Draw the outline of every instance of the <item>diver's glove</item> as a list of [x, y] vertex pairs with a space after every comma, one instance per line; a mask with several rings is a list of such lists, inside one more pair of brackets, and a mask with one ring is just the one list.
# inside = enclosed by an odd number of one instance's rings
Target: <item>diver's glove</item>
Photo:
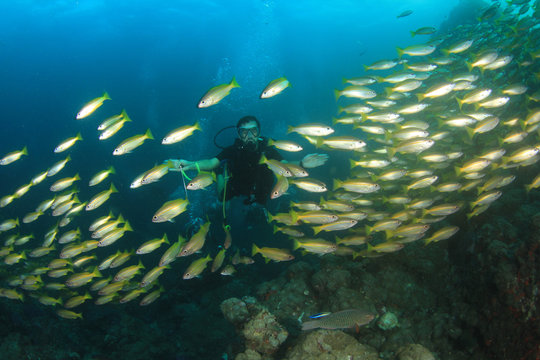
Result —
[[322, 165], [326, 163], [329, 157], [327, 154], [308, 154], [302, 159], [300, 163], [302, 167], [307, 168], [314, 168]]
[[169, 171], [181, 171], [183, 166], [184, 168], [184, 170], [189, 170], [185, 168], [185, 167], [192, 164], [193, 162], [185, 160], [177, 159], [167, 159], [169, 160], [165, 160], [164, 163], [168, 163], [170, 164], [170, 168]]

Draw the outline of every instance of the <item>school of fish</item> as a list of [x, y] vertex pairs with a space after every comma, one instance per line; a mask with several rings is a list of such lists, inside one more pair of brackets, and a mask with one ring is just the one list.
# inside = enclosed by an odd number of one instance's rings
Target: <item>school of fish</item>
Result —
[[[358, 69], [358, 77], [344, 79], [345, 87], [334, 91], [339, 115], [323, 123], [309, 123], [289, 127], [288, 132], [302, 143], [288, 139], [272, 140], [270, 144], [284, 152], [300, 152], [310, 148], [345, 153], [350, 159], [348, 175], [328, 183], [309, 177], [309, 166], [261, 158], [275, 174], [276, 180], [270, 199], [286, 196], [290, 185], [302, 189], [290, 204], [290, 211], [268, 215], [276, 231], [290, 237], [290, 248], [274, 247], [270, 244], [252, 244], [252, 257], [228, 253], [232, 243], [230, 231], [225, 226], [223, 244], [216, 249], [205, 246], [211, 224], [207, 221], [187, 240], [179, 233], [170, 241], [166, 233], [160, 238], [122, 243], [125, 234], [137, 227], [122, 216], [109, 211], [107, 204], [118, 190], [113, 183], [115, 168], [98, 169], [91, 179], [81, 179], [79, 174], [61, 178], [57, 175], [70, 164], [71, 158], [68, 154], [0, 200], [0, 208], [15, 206], [16, 201], [43, 182], [48, 182], [48, 191], [34, 191], [36, 207], [22, 212], [19, 217], [0, 218], [0, 257], [10, 276], [2, 280], [0, 296], [16, 300], [29, 298], [56, 309], [57, 315], [69, 319], [83, 318], [77, 307], [90, 300], [96, 304], [125, 303], [138, 299], [141, 306], [153, 303], [164, 290], [158, 279], [186, 257], [196, 258], [183, 265], [185, 280], [201, 276], [206, 271], [232, 276], [240, 265], [252, 264], [259, 253], [266, 261], [291, 261], [295, 252], [328, 256], [373, 257], [399, 251], [411, 243], [422, 242], [426, 245], [448, 239], [460, 230], [453, 221], [455, 213], [464, 213], [471, 219], [486, 211], [518, 176], [520, 168], [535, 165], [540, 158], [540, 57], [539, 2], [513, 0], [503, 9], [497, 1], [479, 14], [477, 23], [458, 26], [448, 33], [438, 34], [434, 27], [422, 27], [410, 32], [415, 41], [430, 34], [425, 42], [397, 48], [396, 58], [380, 60]], [[179, 198], [165, 202], [148, 221], [157, 224], [173, 220], [191, 206], [187, 199]], [[115, 136], [131, 119], [125, 110], [101, 121], [98, 127], [100, 141]], [[234, 77], [230, 83], [212, 87], [196, 106], [202, 108], [216, 105], [239, 86]], [[136, 176], [130, 185], [132, 189], [158, 182], [173, 166], [166, 161]], [[133, 152], [155, 136], [149, 130], [121, 141], [111, 155], [120, 156]], [[91, 121], [97, 117], [94, 113], [111, 98], [107, 92], [85, 104], [75, 117], [77, 121]], [[161, 141], [162, 145], [175, 144], [201, 130], [199, 122], [172, 130]], [[291, 84], [284, 76], [270, 82], [260, 95], [261, 101], [284, 92]], [[200, 172], [185, 188], [190, 191], [202, 190], [216, 181], [215, 173]], [[51, 149], [56, 153], [74, 151], [83, 137], [79, 132]], [[0, 158], [0, 169], [28, 155], [28, 148], [24, 147]], [[98, 187], [104, 188], [82, 202], [78, 197], [78, 186]], [[38, 221], [51, 222], [50, 230], [43, 234], [33, 234], [31, 224]], [[98, 257], [97, 250], [119, 242], [126, 249]], [[540, 187], [540, 174], [533, 179], [525, 179], [527, 192]], [[144, 256], [155, 251], [162, 253], [159, 262], [151, 264]], [[321, 194], [320, 201], [303, 201], [303, 192]], [[93, 220], [88, 230], [77, 225], [82, 217]], [[312, 325], [323, 328], [330, 317]], [[397, 15], [398, 19], [413, 13], [409, 10]], [[98, 210], [109, 214], [98, 217]]]

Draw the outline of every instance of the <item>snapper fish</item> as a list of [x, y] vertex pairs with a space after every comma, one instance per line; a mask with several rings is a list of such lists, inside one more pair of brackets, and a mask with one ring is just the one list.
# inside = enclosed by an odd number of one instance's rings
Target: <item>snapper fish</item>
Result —
[[59, 153], [65, 151], [70, 148], [78, 141], [82, 140], [82, 136], [79, 132], [75, 137], [72, 137], [67, 139], [57, 146], [54, 150], [55, 153]]
[[181, 199], [172, 200], [167, 202], [163, 204], [161, 208], [157, 210], [152, 219], [152, 222], [157, 223], [165, 222], [170, 221], [175, 217], [182, 213], [186, 210], [188, 205], [188, 200], [179, 198]]
[[18, 160], [24, 155], [28, 155], [27, 147], [25, 145], [22, 150], [18, 151], [15, 151], [7, 154], [1, 159], [0, 160], [0, 165], [7, 165], [12, 163]]
[[289, 126], [288, 133], [295, 132], [301, 135], [314, 136], [326, 136], [334, 133], [334, 129], [327, 125], [318, 123], [308, 123], [310, 124], [305, 124], [293, 127], [294, 126]]
[[168, 145], [177, 143], [192, 135], [195, 130], [202, 130], [198, 121], [193, 125], [189, 125], [178, 128], [174, 130], [169, 133], [163, 138], [162, 143]]
[[103, 170], [99, 172], [92, 177], [89, 182], [89, 186], [95, 186], [102, 182], [103, 181], [111, 174], [115, 174], [115, 170], [113, 166], [110, 166], [107, 170]]
[[272, 260], [276, 262], [287, 261], [293, 260], [294, 257], [288, 250], [284, 249], [264, 247], [260, 248], [255, 244], [252, 245], [252, 257], [259, 253], [264, 257], [266, 262]]
[[144, 141], [148, 139], [153, 140], [154, 138], [149, 128], [146, 133], [133, 136], [125, 140], [119, 145], [114, 149], [113, 154], [117, 156], [127, 154], [132, 152], [136, 148], [142, 145]]
[[271, 81], [265, 88], [262, 92], [260, 96], [261, 99], [264, 99], [272, 97], [279, 94], [285, 89], [290, 86], [290, 82], [284, 77], [279, 78]]
[[121, 118], [117, 121], [116, 121], [109, 126], [105, 128], [99, 136], [99, 140], [105, 140], [111, 137], [117, 133], [120, 129], [122, 129], [125, 124], [132, 121], [125, 111], [122, 114], [122, 118]]
[[416, 36], [417, 35], [429, 35], [434, 34], [437, 30], [433, 27], [422, 27], [418, 29], [410, 32], [412, 37]]
[[202, 97], [197, 106], [199, 108], [204, 108], [209, 107], [218, 103], [229, 94], [232, 89], [235, 88], [240, 87], [234, 76], [230, 83], [224, 84], [219, 85], [212, 88]]
[[82, 109], [77, 113], [76, 118], [78, 120], [85, 118], [89, 116], [96, 110], [103, 105], [104, 101], [109, 100], [111, 99], [108, 93], [104, 91], [104, 94], [100, 97], [98, 97], [92, 100], [85, 105], [84, 105]]

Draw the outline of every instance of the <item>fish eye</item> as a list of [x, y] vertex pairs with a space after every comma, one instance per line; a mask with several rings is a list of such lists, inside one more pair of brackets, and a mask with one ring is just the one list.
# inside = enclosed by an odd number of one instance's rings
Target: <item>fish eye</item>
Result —
[[153, 220], [157, 220], [159, 218], [157, 216], [153, 216]]

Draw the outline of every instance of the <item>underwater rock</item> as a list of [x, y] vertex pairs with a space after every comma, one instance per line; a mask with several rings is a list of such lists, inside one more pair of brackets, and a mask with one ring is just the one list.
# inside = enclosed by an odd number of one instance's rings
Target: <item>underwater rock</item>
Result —
[[362, 360], [374, 360], [379, 359], [377, 351], [371, 347], [360, 343], [352, 336], [341, 331], [327, 330], [318, 330], [310, 333], [291, 350], [287, 354], [285, 359], [290, 360], [302, 360], [306, 359], [315, 360], [349, 359]]
[[306, 262], [301, 261], [291, 265], [284, 274], [278, 278], [261, 284], [257, 289], [257, 297], [261, 303], [275, 315], [280, 322], [290, 328], [293, 324], [296, 325], [297, 319], [303, 314], [312, 314], [318, 312], [317, 302], [315, 299], [315, 295], [310, 285], [310, 278], [314, 271], [312, 267]]
[[275, 316], [264, 307], [257, 302], [255, 298], [251, 297], [243, 297], [242, 299], [232, 298], [226, 300], [222, 302], [220, 307], [226, 319], [233, 323], [245, 339], [246, 347], [247, 351], [237, 356], [237, 359], [262, 359], [261, 355], [270, 355], [276, 352], [281, 344], [287, 339], [288, 333], [286, 329], [280, 325]]
[[246, 323], [242, 332], [246, 340], [246, 347], [262, 354], [272, 354], [277, 351], [280, 345], [288, 338], [288, 331], [278, 323], [275, 316], [271, 314], [268, 310], [264, 309]]
[[262, 356], [254, 350], [248, 349], [243, 353], [238, 354], [235, 358], [235, 360], [261, 360], [262, 358]]
[[378, 321], [377, 324], [382, 330], [387, 330], [392, 329], [398, 326], [399, 326], [398, 319], [396, 315], [391, 312], [387, 312], [381, 316]]
[[376, 315], [375, 307], [372, 301], [368, 298], [360, 291], [347, 288], [342, 288], [337, 290], [331, 298], [325, 300], [329, 303], [324, 308], [324, 310], [328, 309], [328, 311], [332, 312], [336, 312], [340, 311], [344, 309], [349, 309], [353, 308], [358, 309], [367, 309], [371, 310]]
[[397, 353], [395, 359], [398, 360], [435, 360], [434, 356], [428, 349], [421, 345], [417, 344], [410, 344], [400, 348]]
[[312, 285], [315, 290], [322, 296], [329, 294], [334, 292], [341, 288], [346, 288], [350, 287], [351, 281], [351, 274], [349, 271], [327, 267], [322, 269], [313, 275], [312, 280]]
[[247, 321], [250, 315], [245, 302], [237, 298], [230, 298], [225, 300], [221, 303], [220, 308], [225, 318], [230, 322], [236, 326], [240, 325]]

